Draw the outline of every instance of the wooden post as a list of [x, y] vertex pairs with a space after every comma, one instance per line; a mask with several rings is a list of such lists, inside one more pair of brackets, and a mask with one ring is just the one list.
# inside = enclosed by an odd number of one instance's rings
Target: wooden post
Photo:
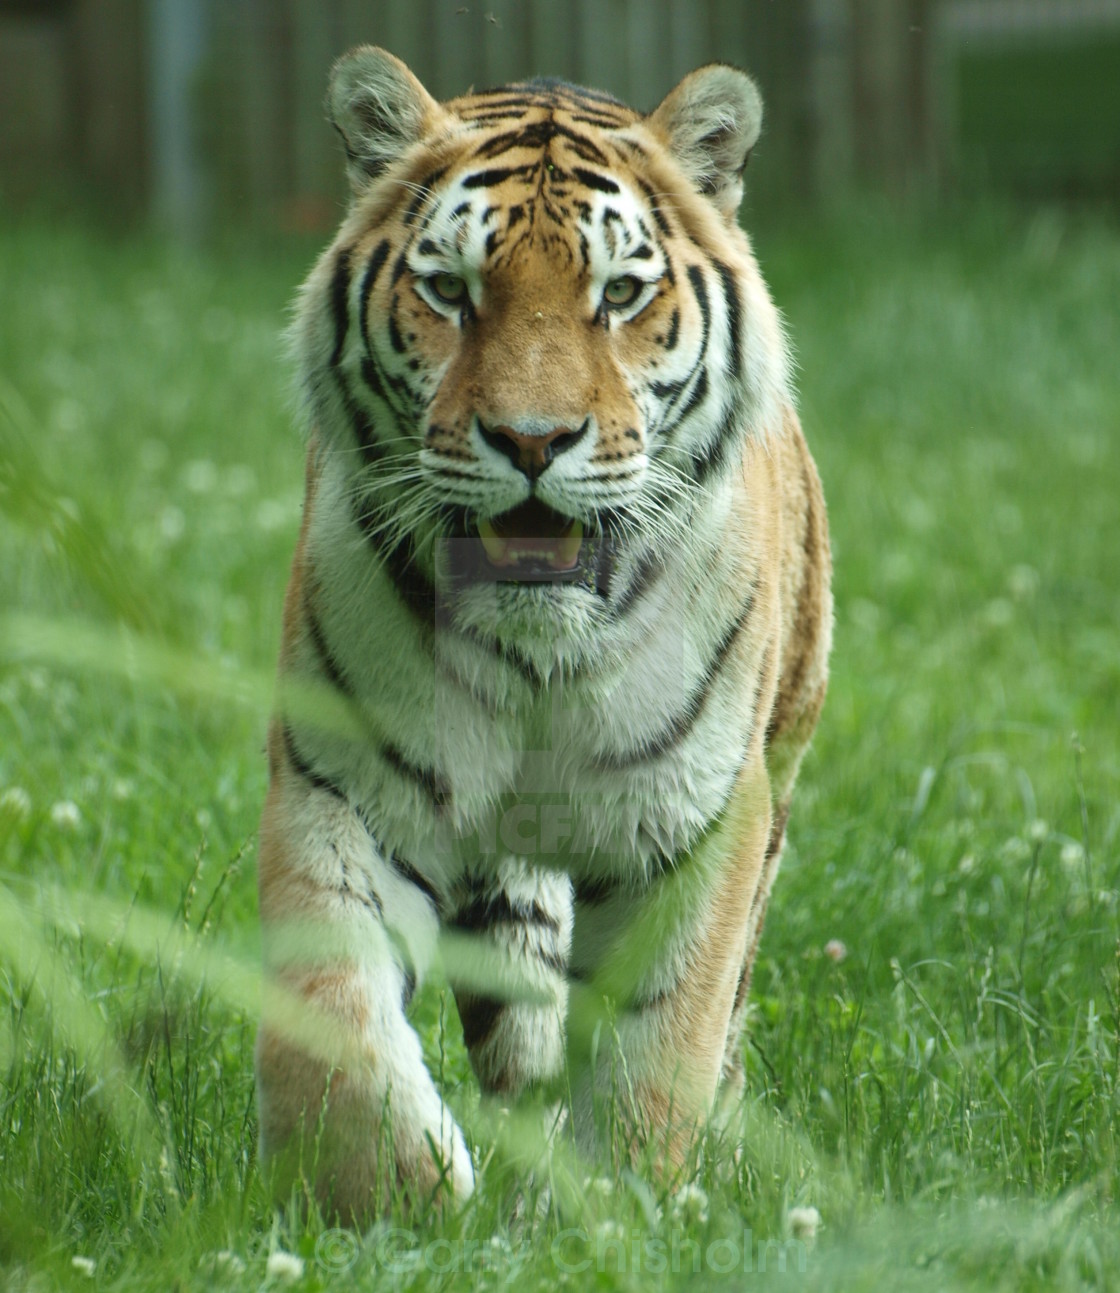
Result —
[[83, 176], [113, 215], [127, 219], [141, 213], [148, 188], [147, 106], [144, 89], [144, 17], [141, 0], [78, 0], [73, 16], [76, 51], [78, 153], [82, 160]]
[[936, 40], [933, 0], [852, 0], [853, 31], [856, 162], [861, 181], [900, 196], [929, 183], [936, 177], [938, 142], [936, 98], [934, 85]]
[[341, 17], [337, 4], [326, 5], [320, 0], [289, 0], [292, 60], [289, 96], [292, 106], [292, 167], [291, 188], [284, 201], [281, 217], [285, 226], [297, 232], [324, 230], [334, 224], [344, 189], [336, 139], [325, 117], [324, 104], [329, 70], [343, 43]]
[[527, 74], [554, 76], [569, 80], [576, 78], [577, 55], [577, 33], [573, 19], [573, 0], [552, 0], [547, 3], [535, 3], [530, 8], [530, 64], [525, 70]]
[[854, 176], [852, 46], [849, 7], [845, 0], [810, 0], [807, 11], [808, 63], [806, 70], [807, 100], [806, 108], [811, 132], [807, 162], [810, 168], [807, 189], [816, 198], [825, 200], [843, 197], [852, 187]]
[[210, 212], [205, 171], [198, 150], [197, 93], [202, 62], [208, 36], [205, 0], [149, 0], [147, 11], [148, 96], [152, 163], [151, 208], [158, 222], [182, 241], [197, 242], [202, 236]]

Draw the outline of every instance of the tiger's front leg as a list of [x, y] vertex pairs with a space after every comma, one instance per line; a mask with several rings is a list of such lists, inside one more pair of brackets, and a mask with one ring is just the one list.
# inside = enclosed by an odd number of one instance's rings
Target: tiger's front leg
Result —
[[256, 1049], [262, 1161], [279, 1199], [286, 1200], [294, 1183], [309, 1182], [325, 1215], [358, 1222], [383, 1213], [398, 1188], [419, 1205], [448, 1193], [465, 1198], [473, 1189], [472, 1163], [461, 1133], [434, 1086], [404, 1007], [432, 954], [439, 926], [434, 894], [421, 878], [381, 852], [350, 803], [302, 761], [291, 733], [277, 723], [270, 735], [270, 788], [262, 822], [259, 883], [266, 980], [263, 1021]]
[[572, 928], [571, 884], [567, 876], [509, 856], [489, 877], [477, 877], [465, 884], [451, 927], [483, 955], [472, 982], [456, 982], [456, 999], [472, 1064], [484, 1092], [509, 1099], [558, 1077], [564, 1063], [564, 1026], [568, 995], [566, 975]]
[[642, 893], [592, 880], [577, 884], [572, 964], [579, 991], [573, 990], [569, 1024], [573, 1071], [573, 1112], [577, 1139], [587, 1147], [603, 1144], [604, 1135], [627, 1158], [648, 1146], [661, 1172], [669, 1173], [684, 1161], [693, 1138], [711, 1112], [719, 1084], [734, 999], [747, 948], [752, 903], [763, 872], [771, 816], [769, 785], [761, 754], [756, 749], [740, 774], [726, 812], [691, 848], [649, 879]]

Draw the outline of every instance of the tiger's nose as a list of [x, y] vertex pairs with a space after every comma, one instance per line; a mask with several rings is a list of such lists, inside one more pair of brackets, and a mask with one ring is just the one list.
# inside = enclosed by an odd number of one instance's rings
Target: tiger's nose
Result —
[[490, 446], [505, 455], [531, 482], [536, 480], [558, 455], [571, 448], [581, 440], [588, 428], [589, 420], [585, 420], [579, 428], [557, 427], [541, 432], [521, 432], [508, 425], [488, 427], [480, 421], [478, 425], [483, 438]]

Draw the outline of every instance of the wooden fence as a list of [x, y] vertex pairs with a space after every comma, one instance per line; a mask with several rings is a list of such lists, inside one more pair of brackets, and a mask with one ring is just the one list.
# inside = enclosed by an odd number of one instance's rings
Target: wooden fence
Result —
[[439, 98], [532, 75], [553, 75], [602, 88], [641, 109], [652, 108], [685, 72], [707, 61], [727, 61], [750, 69], [762, 87], [768, 116], [749, 181], [768, 200], [811, 197], [841, 190], [857, 182], [882, 182], [893, 189], [928, 180], [937, 170], [937, 138], [929, 0], [736, 0], [412, 0], [375, 6], [350, 0], [241, 0], [221, 6], [209, 64], [207, 102], [219, 204], [273, 210], [292, 223], [318, 222], [324, 203], [341, 192], [338, 150], [322, 118], [326, 71], [336, 54], [363, 40], [384, 45], [403, 58]]
[[[748, 178], [755, 202], [815, 198], [870, 184], [896, 191], [936, 182], [941, 158], [934, 11], [937, 0], [37, 0], [0, 0], [0, 113], [39, 119], [34, 146], [0, 142], [0, 196], [35, 186], [37, 158], [49, 157], [51, 174], [73, 174], [119, 210], [153, 209], [190, 231], [212, 214], [235, 213], [301, 227], [331, 224], [342, 193], [340, 156], [321, 109], [332, 59], [354, 43], [374, 41], [402, 56], [438, 97], [535, 74], [555, 75], [607, 89], [638, 108], [651, 108], [685, 71], [709, 60], [730, 61], [751, 70], [763, 89], [767, 124]], [[41, 53], [37, 72], [27, 61], [30, 44]], [[16, 87], [3, 85], [12, 68], [20, 73]]]

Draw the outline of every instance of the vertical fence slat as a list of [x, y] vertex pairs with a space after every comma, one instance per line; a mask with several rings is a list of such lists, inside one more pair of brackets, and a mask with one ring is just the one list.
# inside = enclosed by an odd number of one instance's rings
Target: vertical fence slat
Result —
[[115, 214], [135, 214], [149, 189], [145, 124], [147, 116], [144, 91], [143, 18], [140, 0], [80, 0], [75, 10], [76, 43], [81, 52], [78, 127], [81, 141], [79, 149], [84, 177], [94, 189], [106, 195]]
[[625, 0], [580, 0], [576, 10], [578, 19], [579, 45], [576, 50], [577, 62], [577, 79], [587, 85], [613, 93], [628, 99], [630, 87], [625, 84], [625, 63], [621, 55], [626, 34], [626, 13]]
[[479, 23], [485, 19], [472, 0], [431, 0], [431, 17], [429, 35], [434, 55], [434, 87], [439, 98], [451, 98], [482, 82], [477, 36]]
[[327, 197], [338, 189], [339, 165], [333, 134], [326, 120], [323, 106], [328, 74], [340, 43], [337, 5], [327, 5], [321, 0], [289, 0], [292, 47], [290, 98], [292, 105], [292, 190], [285, 215], [297, 227], [313, 226], [327, 222], [330, 208]]
[[237, 52], [244, 75], [243, 122], [244, 155], [241, 160], [246, 198], [258, 214], [275, 215], [284, 196], [291, 192], [291, 135], [289, 105], [286, 90], [289, 79], [289, 43], [286, 11], [273, 0], [241, 0], [239, 7], [241, 20], [236, 31]]
[[667, 68], [670, 83], [674, 84], [690, 71], [711, 60], [712, 55], [706, 48], [707, 38], [704, 5], [695, 0], [669, 0], [668, 25], [670, 57]]
[[[209, 14], [202, 82], [191, 106], [206, 165], [225, 206], [240, 214], [290, 212], [305, 199], [336, 200], [338, 160], [321, 107], [329, 64], [340, 51], [360, 42], [378, 43], [398, 54], [439, 98], [533, 74], [555, 75], [607, 89], [640, 110], [649, 109], [685, 72], [711, 59], [744, 65], [762, 84], [767, 121], [748, 187], [769, 199], [837, 192], [854, 181], [898, 190], [935, 177], [947, 134], [944, 61], [935, 57], [942, 16], [981, 13], [979, 6], [936, 0], [318, 0], [196, 0]], [[145, 85], [154, 74], [142, 37], [145, 6], [162, 13], [155, 0], [70, 0], [68, 100], [73, 106], [72, 152], [92, 183], [123, 210], [157, 192], [150, 170]], [[1034, 0], [1031, 30], [1046, 21], [1082, 31], [1090, 5]], [[993, 42], [1018, 10], [994, 1], [982, 11]], [[1120, 15], [1120, 0], [1093, 0], [1096, 9]], [[44, 104], [51, 101], [50, 70], [39, 70]], [[12, 22], [0, 0], [0, 24]]]
[[620, 52], [623, 56], [624, 78], [614, 92], [638, 110], [647, 111], [655, 106], [669, 86], [670, 74], [665, 65], [665, 34], [660, 21], [662, 16], [660, 3], [647, 0], [627, 0], [625, 7], [623, 43]]
[[[431, 26], [434, 10], [434, 0], [411, 0], [411, 3], [386, 3], [377, 7], [376, 40], [408, 65], [433, 93], [442, 93], [434, 83], [435, 61], [432, 47]], [[372, 9], [367, 0], [357, 0], [369, 13]]]
[[536, 74], [529, 61], [530, 34], [529, 7], [523, 0], [491, 0], [491, 7], [486, 11], [481, 32], [482, 74], [478, 79], [488, 87], [524, 79]]
[[571, 81], [577, 78], [576, 41], [577, 37], [576, 0], [551, 0], [551, 3], [539, 3], [529, 6], [529, 20], [530, 64], [525, 70], [527, 74], [555, 76]]

